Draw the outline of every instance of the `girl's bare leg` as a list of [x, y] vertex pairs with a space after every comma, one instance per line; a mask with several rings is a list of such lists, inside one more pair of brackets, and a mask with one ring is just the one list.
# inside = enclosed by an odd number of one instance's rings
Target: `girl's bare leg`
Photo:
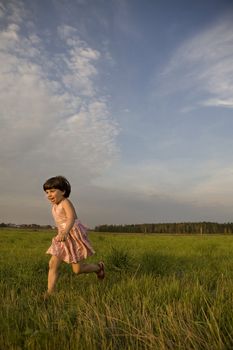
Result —
[[98, 272], [100, 268], [98, 264], [82, 264], [78, 263], [74, 264], [73, 262], [72, 267], [73, 271], [75, 274], [90, 273], [94, 272]]
[[48, 289], [47, 293], [50, 294], [51, 294], [54, 292], [56, 285], [58, 277], [58, 269], [62, 261], [55, 256], [52, 256], [49, 262], [48, 282]]
[[103, 262], [102, 261], [97, 264], [88, 264], [78, 263], [72, 264], [72, 268], [74, 273], [77, 274], [88, 273], [92, 273], [92, 272], [96, 273], [97, 277], [99, 280], [103, 280], [105, 277], [105, 266]]

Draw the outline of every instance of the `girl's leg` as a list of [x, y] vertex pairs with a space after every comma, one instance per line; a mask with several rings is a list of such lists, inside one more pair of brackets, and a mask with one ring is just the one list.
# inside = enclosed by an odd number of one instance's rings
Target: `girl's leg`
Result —
[[58, 269], [62, 261], [58, 258], [56, 256], [52, 256], [49, 262], [48, 282], [48, 289], [47, 293], [50, 294], [52, 294], [54, 291], [58, 277]]
[[73, 262], [72, 267], [73, 271], [75, 274], [90, 273], [94, 272], [96, 273], [98, 278], [103, 279], [105, 274], [104, 271], [104, 266], [103, 262], [99, 262], [98, 264], [84, 264], [78, 263], [74, 264]]

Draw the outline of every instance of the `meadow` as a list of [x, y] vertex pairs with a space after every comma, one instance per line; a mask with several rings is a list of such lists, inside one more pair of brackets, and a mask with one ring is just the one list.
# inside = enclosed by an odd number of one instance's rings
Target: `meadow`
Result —
[[225, 235], [157, 235], [90, 233], [90, 237], [97, 254], [88, 261], [104, 260], [106, 264], [106, 278], [103, 282], [97, 281], [95, 274], [77, 276], [71, 273], [71, 268], [66, 264], [62, 264], [57, 292], [45, 302], [42, 295], [46, 289], [49, 257], [45, 253], [55, 232], [49, 231], [32, 231], [20, 229], [0, 229], [1, 251], [1, 277], [0, 350], [83, 350], [142, 350], [146, 349], [161, 350], [192, 349], [214, 350], [233, 349], [233, 236]]

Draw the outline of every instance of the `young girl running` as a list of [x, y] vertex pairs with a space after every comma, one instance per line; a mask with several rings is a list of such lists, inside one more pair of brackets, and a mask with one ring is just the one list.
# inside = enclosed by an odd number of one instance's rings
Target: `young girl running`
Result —
[[71, 190], [70, 184], [66, 178], [62, 176], [57, 176], [49, 179], [44, 183], [43, 188], [47, 195], [48, 200], [52, 203], [52, 213], [59, 233], [52, 239], [52, 243], [46, 253], [52, 255], [52, 256], [49, 262], [48, 283], [48, 289], [46, 295], [48, 296], [54, 292], [58, 277], [58, 270], [61, 263], [63, 261], [72, 265], [73, 273], [78, 274], [95, 272], [98, 279], [102, 280], [105, 276], [105, 270], [104, 263], [100, 262], [97, 264], [85, 264], [80, 262], [95, 253], [87, 236], [87, 230], [78, 219], [74, 208], [71, 202], [68, 198], [70, 194]]

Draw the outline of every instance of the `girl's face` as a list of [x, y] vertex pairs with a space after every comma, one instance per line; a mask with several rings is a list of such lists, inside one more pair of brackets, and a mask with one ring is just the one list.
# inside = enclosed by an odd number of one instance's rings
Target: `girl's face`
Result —
[[59, 204], [64, 198], [64, 195], [65, 191], [62, 191], [58, 189], [55, 189], [51, 188], [53, 189], [48, 189], [45, 191], [48, 199], [51, 203], [55, 204]]

